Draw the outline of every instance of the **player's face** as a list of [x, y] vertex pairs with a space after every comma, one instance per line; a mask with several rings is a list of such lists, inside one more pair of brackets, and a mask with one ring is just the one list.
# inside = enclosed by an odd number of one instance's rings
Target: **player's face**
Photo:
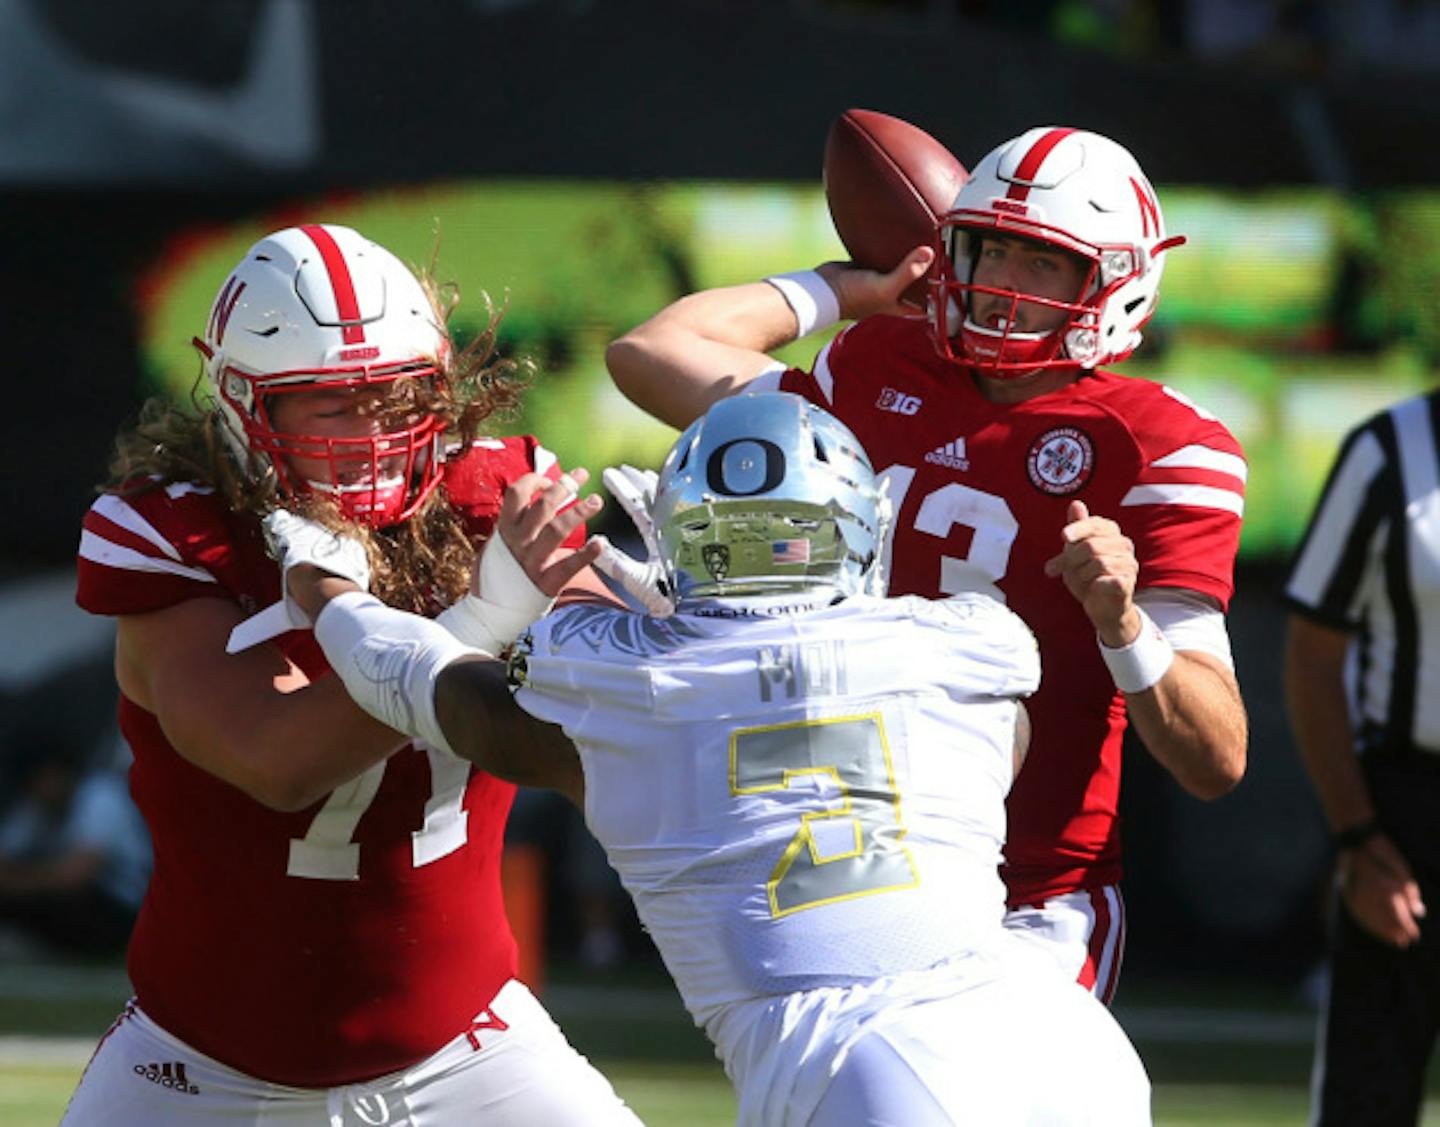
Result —
[[[1089, 274], [1089, 264], [1083, 258], [1027, 239], [987, 235], [982, 240], [972, 279], [973, 284], [1015, 294], [1026, 294], [1061, 302], [1077, 302]], [[1013, 318], [1012, 331], [1031, 333], [1046, 333], [1058, 328], [1071, 315], [1068, 310], [1035, 302], [1022, 301], [1017, 304], [1002, 294], [972, 293], [970, 317], [978, 324], [989, 329], [1005, 329], [1007, 320]]]
[[[396, 429], [396, 423], [411, 424], [419, 420], [420, 414], [404, 411], [397, 414], [395, 398], [376, 388], [325, 388], [273, 395], [268, 405], [273, 429], [284, 434], [309, 436], [318, 439], [351, 439], [371, 437]], [[378, 466], [369, 459], [348, 457], [333, 470], [331, 461], [324, 457], [311, 457], [298, 452], [285, 455], [288, 468], [297, 480], [345, 486], [404, 472], [405, 455], [378, 459]]]

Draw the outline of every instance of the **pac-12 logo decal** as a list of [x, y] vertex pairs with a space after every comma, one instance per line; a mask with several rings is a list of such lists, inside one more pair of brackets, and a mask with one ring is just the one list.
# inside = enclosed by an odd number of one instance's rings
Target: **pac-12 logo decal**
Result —
[[728, 575], [730, 568], [730, 550], [727, 545], [719, 544], [707, 544], [702, 546], [701, 552], [704, 566], [714, 580], [722, 580]]
[[1037, 488], [1049, 494], [1062, 495], [1077, 492], [1088, 480], [1092, 473], [1094, 456], [1091, 440], [1084, 432], [1072, 427], [1060, 427], [1048, 431], [1040, 436], [1031, 447], [1027, 459], [1027, 467], [1030, 479]]

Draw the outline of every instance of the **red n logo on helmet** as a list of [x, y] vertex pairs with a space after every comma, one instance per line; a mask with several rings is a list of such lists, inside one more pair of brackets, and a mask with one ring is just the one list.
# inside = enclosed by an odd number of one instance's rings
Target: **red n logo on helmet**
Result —
[[1142, 221], [1142, 236], [1149, 238], [1152, 234], [1157, 236], [1162, 232], [1158, 204], [1149, 187], [1131, 176], [1130, 182], [1136, 194]]
[[221, 347], [228, 322], [241, 295], [246, 287], [244, 282], [238, 282], [233, 274], [228, 280], [218, 296], [212, 309], [208, 336], [216, 348]]

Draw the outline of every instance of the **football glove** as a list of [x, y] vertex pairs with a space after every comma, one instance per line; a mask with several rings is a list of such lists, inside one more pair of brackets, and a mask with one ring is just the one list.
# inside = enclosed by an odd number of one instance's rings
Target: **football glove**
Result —
[[657, 477], [656, 472], [624, 465], [605, 469], [602, 474], [603, 483], [634, 523], [647, 553], [646, 561], [636, 560], [601, 536], [602, 549], [594, 564], [595, 568], [618, 583], [624, 591], [635, 598], [653, 617], [667, 617], [674, 612], [674, 600], [666, 579], [652, 514]]
[[276, 509], [263, 519], [262, 530], [267, 552], [281, 567], [281, 600], [241, 622], [232, 630], [225, 651], [234, 654], [293, 630], [312, 628], [311, 620], [291, 597], [288, 590], [288, 571], [297, 565], [310, 564], [353, 582], [363, 590], [368, 590], [370, 571], [364, 546], [353, 538], [340, 535], [316, 522], [282, 509]]

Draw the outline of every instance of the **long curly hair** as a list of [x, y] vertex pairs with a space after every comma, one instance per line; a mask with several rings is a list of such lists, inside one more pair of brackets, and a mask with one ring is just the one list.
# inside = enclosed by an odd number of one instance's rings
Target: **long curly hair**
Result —
[[[363, 542], [370, 560], [372, 592], [390, 606], [430, 615], [459, 598], [468, 588], [476, 547], [442, 489], [435, 490], [409, 519], [391, 528], [373, 528], [344, 519], [333, 501], [319, 494], [284, 496], [272, 465], [253, 456], [242, 466], [227, 442], [225, 419], [211, 396], [202, 370], [187, 404], [156, 396], [143, 403], [136, 421], [119, 432], [102, 491], [128, 496], [181, 480], [213, 487], [232, 510], [263, 516], [281, 505]], [[531, 358], [498, 355], [498, 333], [505, 311], [483, 293], [487, 326], [462, 348], [447, 349], [437, 380], [402, 380], [393, 385], [394, 409], [401, 413], [432, 412], [445, 420], [449, 434], [467, 448], [484, 423], [513, 417], [536, 368]], [[442, 325], [447, 325], [460, 299], [456, 285], [437, 285], [428, 272], [419, 277]]]

